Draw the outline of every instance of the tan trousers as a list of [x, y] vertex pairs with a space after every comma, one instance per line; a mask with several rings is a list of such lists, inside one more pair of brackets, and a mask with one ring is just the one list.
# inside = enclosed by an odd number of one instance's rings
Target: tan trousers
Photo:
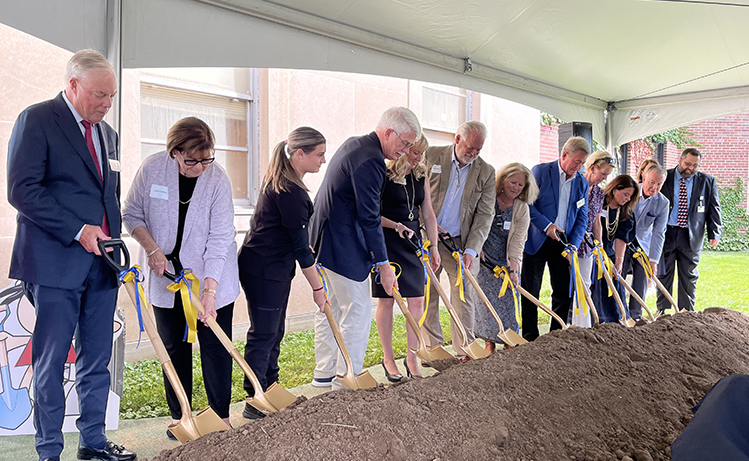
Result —
[[[473, 333], [474, 323], [474, 307], [477, 303], [479, 297], [466, 277], [464, 281], [464, 292], [466, 303], [460, 300], [459, 287], [455, 286], [457, 278], [457, 262], [445, 246], [440, 241], [438, 248], [441, 260], [441, 266], [436, 273], [438, 280], [443, 272], [447, 273], [450, 283], [450, 301], [456, 312], [460, 321], [463, 325], [467, 335], [469, 344], [476, 338]], [[444, 343], [444, 337], [439, 320], [439, 308], [440, 298], [433, 285], [430, 289], [430, 297], [427, 315], [422, 330], [428, 346], [430, 347]], [[451, 318], [451, 340], [459, 357], [466, 355], [457, 346], [463, 345], [463, 341], [456, 325]], [[475, 275], [478, 275], [480, 263], [477, 257], [471, 272]], [[453, 237], [454, 242], [458, 248], [462, 248], [461, 237]]]

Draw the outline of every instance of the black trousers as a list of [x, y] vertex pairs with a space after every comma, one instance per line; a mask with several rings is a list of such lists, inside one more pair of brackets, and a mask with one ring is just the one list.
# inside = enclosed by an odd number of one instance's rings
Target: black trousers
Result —
[[[252, 275], [244, 271], [240, 271], [240, 282], [246, 295], [250, 322], [250, 327], [247, 333], [244, 355], [245, 359], [256, 375], [264, 391], [272, 384], [278, 381], [279, 371], [278, 359], [280, 354], [280, 345], [285, 333], [285, 319], [291, 285], [291, 280], [285, 281], [268, 280], [261, 276]], [[249, 380], [245, 377], [244, 388], [248, 396], [254, 396], [254, 389]]]
[[[200, 346], [203, 379], [209, 405], [222, 418], [228, 418], [231, 400], [232, 368], [232, 359], [229, 353], [211, 330], [200, 321], [197, 322], [197, 336]], [[178, 291], [175, 295], [174, 308], [153, 307], [158, 331], [189, 400], [192, 403], [193, 378], [192, 365], [192, 344], [183, 341], [186, 324], [181, 297]], [[231, 337], [234, 302], [217, 309], [216, 321], [224, 332]], [[172, 386], [164, 373], [164, 379], [167, 402], [173, 419], [181, 419], [182, 413], [177, 397]]]
[[[696, 284], [699, 277], [697, 267], [700, 257], [700, 253], [694, 254], [691, 249], [688, 228], [682, 228], [675, 226], [668, 226], [666, 233], [663, 251], [658, 269], [658, 278], [669, 293], [673, 293], [674, 274], [678, 271], [678, 296], [677, 303], [680, 309], [685, 309], [693, 312], [696, 301]], [[666, 310], [672, 307], [665, 296], [659, 290], [657, 298], [657, 309]]]
[[[538, 297], [541, 289], [545, 267], [549, 267], [552, 292], [552, 310], [563, 319], [567, 319], [573, 299], [569, 296], [570, 268], [568, 260], [561, 255], [565, 247], [560, 242], [547, 238], [535, 255], [523, 254], [521, 286], [534, 296]], [[537, 306], [524, 297], [521, 302], [522, 310], [522, 332], [524, 339], [531, 341], [539, 337]], [[550, 328], [552, 330], [561, 328], [558, 322], [552, 321]]]

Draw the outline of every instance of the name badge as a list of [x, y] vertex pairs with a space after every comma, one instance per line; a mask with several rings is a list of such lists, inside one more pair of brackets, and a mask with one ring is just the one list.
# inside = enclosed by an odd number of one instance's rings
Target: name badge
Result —
[[585, 199], [583, 198], [576, 202], [576, 205], [578, 209], [584, 205], [585, 203]]
[[160, 185], [154, 184], [151, 186], [150, 197], [163, 200], [168, 200], [168, 187]]
[[121, 170], [121, 165], [119, 160], [113, 159], [108, 159], [109, 163], [110, 170], [116, 172], [120, 172]]
[[697, 212], [700, 213], [704, 213], [705, 211], [705, 207], [703, 206], [698, 206]]
[[511, 224], [511, 222], [509, 221], [505, 221], [503, 225], [503, 229], [506, 230], [510, 230]]
[[441, 172], [441, 165], [437, 164], [436, 164], [432, 166], [431, 173], [438, 174], [442, 173]]

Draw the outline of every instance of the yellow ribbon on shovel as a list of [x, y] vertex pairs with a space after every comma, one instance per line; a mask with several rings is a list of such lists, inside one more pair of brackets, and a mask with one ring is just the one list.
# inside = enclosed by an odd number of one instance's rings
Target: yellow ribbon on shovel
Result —
[[136, 310], [139, 326], [139, 338], [136, 349], [140, 346], [141, 335], [144, 330], [142, 315], [142, 308], [148, 309], [148, 303], [145, 296], [140, 269], [140, 266], [136, 264], [129, 269], [121, 272], [118, 277], [120, 282], [125, 283], [134, 282], [136, 289], [137, 296], [136, 301]]
[[428, 311], [430, 297], [431, 279], [429, 275], [429, 271], [427, 270], [426, 265], [431, 264], [430, 255], [428, 249], [431, 243], [428, 239], [425, 239], [422, 244], [422, 248], [420, 250], [420, 255], [422, 263], [424, 267], [425, 285], [424, 289], [425, 299], [424, 305], [425, 307], [422, 315], [418, 322], [420, 328], [422, 327], [426, 319]]
[[464, 302], [466, 302], [464, 294], [464, 276], [463, 272], [465, 269], [463, 265], [462, 254], [460, 250], [457, 250], [451, 254], [455, 258], [458, 263], [457, 266], [457, 278], [455, 286], [459, 287], [460, 299]]
[[184, 341], [191, 343], [195, 342], [197, 330], [197, 309], [192, 302], [192, 295], [199, 299], [200, 285], [199, 280], [195, 277], [190, 269], [184, 269], [178, 276], [175, 281], [167, 286], [167, 289], [174, 293], [179, 291], [181, 296], [183, 308], [187, 325]]
[[513, 297], [515, 309], [515, 314], [518, 325], [522, 324], [521, 318], [519, 310], [518, 299], [515, 286], [510, 277], [510, 274], [506, 267], [495, 266], [493, 270], [495, 277], [499, 279], [504, 274], [502, 285], [499, 293], [497, 298], [501, 298], [505, 295], [508, 285], [511, 289]]
[[574, 314], [579, 316], [579, 310], [580, 306], [583, 306], [583, 312], [585, 316], [589, 316], [589, 309], [586, 301], [583, 283], [579, 268], [579, 261], [577, 248], [573, 245], [568, 245], [562, 253], [565, 258], [570, 257], [571, 261], [571, 270], [574, 277], [571, 281], [570, 286], [570, 296], [574, 290], [577, 303], [575, 307]]
[[653, 276], [652, 267], [650, 263], [649, 258], [642, 248], [638, 247], [637, 251], [632, 255], [636, 259], [641, 259], [643, 263], [642, 265], [648, 279], [651, 280]]
[[[603, 278], [603, 271], [605, 267], [605, 269], [613, 279], [613, 264], [600, 243], [596, 241], [596, 245], [593, 250], [593, 254], [601, 263], [597, 265], [598, 267], [598, 271], [597, 280]], [[610, 285], [608, 288], [608, 297], [611, 297], [613, 295]]]

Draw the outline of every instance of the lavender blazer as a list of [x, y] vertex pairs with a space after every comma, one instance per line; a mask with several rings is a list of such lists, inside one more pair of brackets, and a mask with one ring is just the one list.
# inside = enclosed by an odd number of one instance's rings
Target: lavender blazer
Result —
[[[227, 174], [220, 165], [213, 163], [204, 172], [197, 181], [186, 217], [180, 254], [180, 260], [185, 268], [190, 268], [202, 284], [206, 277], [217, 279], [216, 308], [222, 307], [236, 300], [239, 294], [236, 234], [233, 222], [234, 214], [231, 184]], [[178, 163], [164, 151], [153, 155], [145, 159], [135, 177], [122, 209], [123, 223], [130, 233], [139, 226], [145, 227], [165, 254], [169, 254], [174, 248], [176, 241], [179, 205], [178, 182]], [[164, 277], [158, 277], [148, 268], [146, 254], [142, 249], [139, 253], [139, 261], [144, 272], [147, 297], [152, 304], [161, 307], [173, 307], [174, 294], [165, 287], [171, 282]]]

